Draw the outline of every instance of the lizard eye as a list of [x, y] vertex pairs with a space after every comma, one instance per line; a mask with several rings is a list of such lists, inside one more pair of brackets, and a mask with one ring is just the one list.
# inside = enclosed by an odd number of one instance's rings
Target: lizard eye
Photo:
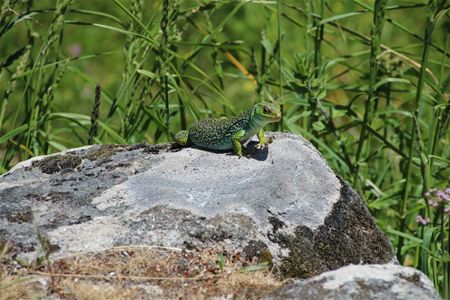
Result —
[[265, 106], [263, 110], [264, 114], [269, 114], [270, 113], [270, 109], [269, 109], [266, 107]]

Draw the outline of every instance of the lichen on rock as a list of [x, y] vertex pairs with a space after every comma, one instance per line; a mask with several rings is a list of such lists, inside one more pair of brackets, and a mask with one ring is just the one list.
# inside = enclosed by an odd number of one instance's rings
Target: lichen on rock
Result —
[[[149, 244], [196, 248], [218, 246], [234, 251], [245, 251], [247, 255], [277, 266], [284, 276], [306, 278], [352, 263], [381, 263], [391, 261], [394, 255], [386, 236], [378, 229], [364, 204], [348, 186], [334, 174], [316, 149], [306, 140], [290, 134], [272, 133], [273, 141], [261, 156], [257, 151], [252, 158], [240, 159], [233, 155], [168, 145], [96, 145], [34, 160], [29, 168], [17, 168], [2, 178], [4, 189], [0, 188], [0, 197], [7, 199], [0, 204], [0, 210], [16, 214], [30, 207], [32, 217], [18, 227], [8, 220], [1, 221], [0, 226], [12, 236], [21, 236], [17, 242], [32, 246], [36, 239], [28, 236], [32, 232], [44, 231], [61, 249], [57, 255], [65, 255], [73, 251], [96, 251], [96, 245], [103, 250], [104, 245]], [[99, 240], [87, 243], [83, 240], [86, 232], [104, 232], [95, 236]], [[49, 175], [42, 178], [37, 170]], [[115, 230], [104, 230], [103, 226]]]
[[193, 249], [216, 248], [228, 253], [240, 253], [248, 260], [267, 264], [285, 278], [308, 278], [352, 264], [385, 264], [395, 259], [388, 239], [377, 227], [365, 204], [351, 188], [333, 172], [313, 145], [302, 138], [291, 134], [269, 133], [274, 141], [263, 151], [256, 151], [252, 157], [240, 159], [230, 152], [212, 152], [194, 148], [181, 148], [175, 145], [94, 145], [21, 163], [8, 173], [0, 177], [0, 241], [12, 240], [19, 256], [36, 257], [39, 247], [38, 232], [47, 236], [55, 251], [51, 258], [64, 257], [77, 253], [104, 251], [116, 246], [141, 245]]

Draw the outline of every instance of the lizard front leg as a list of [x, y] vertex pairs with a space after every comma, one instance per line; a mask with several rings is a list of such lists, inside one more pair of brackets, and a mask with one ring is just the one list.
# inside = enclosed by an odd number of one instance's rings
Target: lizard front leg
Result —
[[234, 151], [239, 157], [239, 158], [242, 157], [242, 147], [241, 140], [245, 135], [245, 130], [241, 129], [232, 135], [231, 139]]
[[258, 133], [257, 135], [259, 142], [256, 146], [257, 149], [261, 149], [265, 148], [265, 147], [267, 144], [265, 140], [265, 136], [263, 128], [261, 128]]

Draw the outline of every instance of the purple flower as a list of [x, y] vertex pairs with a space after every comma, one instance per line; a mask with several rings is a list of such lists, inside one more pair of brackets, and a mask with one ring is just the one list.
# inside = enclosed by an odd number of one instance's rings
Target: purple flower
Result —
[[450, 203], [450, 188], [439, 190], [435, 188], [433, 188], [426, 192], [424, 193], [425, 199], [426, 198], [429, 205], [434, 208], [441, 205], [445, 205], [445, 203]]
[[428, 203], [431, 207], [435, 208], [439, 205], [438, 204], [437, 202], [430, 199], [429, 201], [428, 199]]
[[450, 202], [450, 195], [449, 195], [443, 191], [438, 191], [437, 190], [436, 195], [442, 202], [445, 201]]
[[430, 222], [429, 218], [425, 218], [420, 215], [417, 215], [416, 218], [416, 223], [423, 225], [427, 225], [429, 222], [430, 224]]
[[[445, 214], [450, 216], [450, 189], [448, 186], [447, 188], [440, 190], [433, 188], [426, 192], [424, 194], [426, 201], [429, 206], [438, 210]], [[419, 224], [425, 225], [429, 223], [429, 218], [424, 219], [422, 216], [418, 215], [416, 218], [416, 222]]]

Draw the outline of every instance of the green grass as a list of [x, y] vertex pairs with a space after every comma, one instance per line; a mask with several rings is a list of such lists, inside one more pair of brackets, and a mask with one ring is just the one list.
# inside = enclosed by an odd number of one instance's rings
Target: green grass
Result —
[[[5, 172], [20, 160], [93, 143], [162, 143], [171, 141], [172, 134], [200, 119], [234, 114], [259, 101], [279, 101], [283, 106], [283, 121], [270, 129], [299, 133], [315, 144], [336, 172], [345, 178], [361, 194], [381, 228], [390, 236], [401, 262], [425, 271], [445, 299], [449, 299], [449, 215], [443, 212], [449, 204], [431, 208], [424, 194], [433, 188], [444, 190], [449, 186], [450, 170], [449, 105], [450, 67], [450, 1], [351, 0], [345, 1], [317, 0], [232, 1], [116, 0], [107, 3], [60, 0], [24, 1], [6, 0], [0, 8], [0, 140], [1, 172]], [[417, 214], [431, 221], [425, 225], [416, 223]]]

